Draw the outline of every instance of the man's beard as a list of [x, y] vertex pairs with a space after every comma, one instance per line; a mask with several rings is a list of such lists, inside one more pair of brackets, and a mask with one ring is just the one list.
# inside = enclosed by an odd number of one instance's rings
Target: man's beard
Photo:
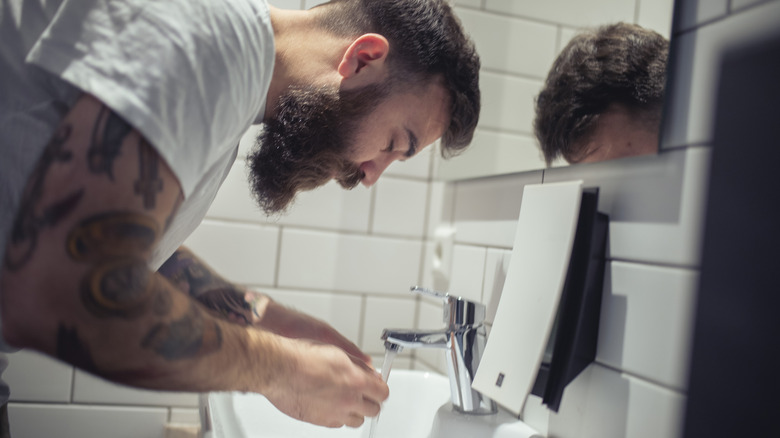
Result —
[[259, 206], [269, 215], [284, 211], [291, 203], [298, 192], [316, 188], [335, 178], [343, 188], [350, 189], [358, 185], [364, 176], [358, 165], [349, 161], [351, 139], [360, 121], [375, 108], [388, 92], [383, 85], [369, 85], [358, 90], [340, 91], [335, 87], [291, 87], [281, 96], [273, 118], [264, 122], [264, 126], [248, 159], [250, 188]]

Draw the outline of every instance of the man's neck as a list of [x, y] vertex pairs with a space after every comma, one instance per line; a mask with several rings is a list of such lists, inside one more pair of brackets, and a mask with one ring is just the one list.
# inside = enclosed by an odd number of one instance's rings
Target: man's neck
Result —
[[338, 84], [341, 78], [338, 72], [338, 65], [351, 40], [335, 36], [318, 26], [315, 21], [315, 10], [285, 10], [270, 6], [270, 16], [274, 32], [275, 56], [275, 64], [272, 78], [267, 96], [264, 120], [273, 115], [278, 99], [290, 86], [301, 85], [317, 85]]

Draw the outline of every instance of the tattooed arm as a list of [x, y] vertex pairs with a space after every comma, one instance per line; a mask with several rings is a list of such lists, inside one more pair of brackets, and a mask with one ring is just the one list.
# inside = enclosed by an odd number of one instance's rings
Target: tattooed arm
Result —
[[360, 425], [365, 415], [376, 415], [388, 389], [374, 373], [336, 347], [287, 338], [249, 325], [239, 325], [216, 316], [161, 275], [148, 269], [148, 259], [181, 199], [181, 188], [175, 176], [141, 134], [92, 96], [83, 96], [65, 117], [30, 177], [11, 233], [0, 280], [3, 335], [11, 345], [36, 349], [110, 380], [137, 387], [189, 391], [235, 390], [261, 392], [283, 411], [299, 419], [327, 426]]
[[311, 316], [279, 304], [266, 295], [252, 291], [227, 281], [187, 248], [182, 246], [168, 259], [158, 271], [180, 290], [189, 294], [215, 314], [229, 321], [244, 325], [253, 325], [289, 338], [302, 338], [338, 346], [351, 355], [371, 365], [371, 359], [354, 344], [328, 324]]
[[[264, 308], [266, 298], [262, 296], [256, 296], [239, 286], [228, 282], [186, 248], [181, 246], [160, 268], [158, 272], [168, 279], [175, 287], [193, 297], [216, 315], [235, 323], [243, 325], [253, 325], [259, 321], [258, 304]], [[262, 300], [262, 305], [258, 302]]]

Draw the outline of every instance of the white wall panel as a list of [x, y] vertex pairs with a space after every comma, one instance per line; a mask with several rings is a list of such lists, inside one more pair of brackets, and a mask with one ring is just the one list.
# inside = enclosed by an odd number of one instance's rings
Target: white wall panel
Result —
[[450, 295], [478, 302], [482, 301], [482, 291], [487, 250], [483, 247], [460, 245], [454, 246], [451, 280], [450, 287], [448, 291]]
[[674, 0], [665, 0], [641, 1], [638, 2], [638, 14], [636, 24], [646, 28], [654, 30], [668, 39], [670, 38], [672, 25], [672, 20], [674, 4]]
[[620, 369], [653, 382], [659, 383], [682, 392], [686, 389], [690, 349], [692, 345], [692, 332], [698, 271], [615, 262], [611, 262], [606, 271], [600, 323], [597, 360], [615, 369]]
[[200, 416], [198, 408], [171, 408], [170, 410], [169, 423], [176, 424], [195, 424], [200, 425]]
[[203, 222], [185, 242], [188, 247], [227, 280], [240, 284], [269, 285], [273, 284], [276, 267], [276, 257], [278, 248], [279, 230], [273, 227], [208, 221]]
[[411, 240], [352, 235], [293, 230], [283, 231], [278, 287], [373, 293], [407, 294], [410, 285], [418, 283], [420, 276], [420, 266], [423, 242]]
[[305, 0], [304, 3], [304, 8], [302, 9], [308, 9], [321, 4], [325, 3], [327, 0]]
[[346, 190], [337, 183], [333, 181], [312, 191], [300, 192], [296, 199], [287, 212], [278, 216], [273, 216], [268, 219], [269, 224], [316, 228], [338, 231], [367, 232], [371, 208], [371, 198], [373, 190], [360, 185], [351, 190]]
[[168, 417], [168, 408], [114, 407], [75, 405], [51, 405], [10, 403], [8, 408], [11, 437], [16, 438], [42, 438], [46, 437], [69, 438], [164, 438], [164, 426]]
[[427, 182], [385, 177], [376, 184], [375, 190], [376, 194], [372, 227], [372, 233], [380, 235], [389, 235], [416, 238], [422, 238], [425, 232], [428, 192], [428, 186]]
[[483, 71], [480, 75], [480, 82], [482, 105], [480, 116], [479, 127], [485, 129], [499, 130], [519, 134], [533, 134], [532, 126], [534, 115], [534, 101], [543, 84], [541, 80], [523, 78], [497, 74]]
[[420, 282], [418, 285], [427, 288], [444, 291], [449, 290], [450, 284], [451, 262], [451, 251], [448, 259], [441, 258], [441, 247], [437, 243], [429, 241], [425, 243], [424, 248], [423, 270]]
[[2, 374], [2, 379], [10, 386], [10, 401], [70, 402], [73, 373], [73, 367], [43, 354], [32, 350], [21, 350], [15, 353], [7, 354], [8, 366]]
[[581, 27], [592, 26], [608, 22], [625, 21], [632, 22], [635, 14], [635, 0], [599, 0], [576, 2], [572, 2], [568, 0], [549, 0], [545, 1], [529, 0], [485, 0], [485, 8], [491, 11], [544, 21], [564, 24], [575, 27]]
[[[575, 36], [581, 31], [577, 28], [561, 27], [559, 34], [559, 38], [556, 53], [556, 57], [571, 40]], [[551, 65], [547, 70], [551, 69]]]
[[544, 24], [508, 16], [465, 9], [458, 9], [457, 14], [473, 39], [480, 57], [482, 68], [517, 75], [525, 75], [543, 79], [554, 59], [557, 27], [552, 24]]
[[269, 3], [274, 6], [285, 9], [300, 9], [303, 0], [269, 0]]
[[261, 222], [265, 221], [265, 215], [256, 204], [250, 193], [244, 161], [239, 159], [235, 162], [207, 213], [207, 217], [212, 218], [239, 220], [247, 222]]
[[194, 393], [143, 390], [112, 383], [79, 370], [77, 370], [74, 377], [73, 398], [73, 403], [96, 404], [131, 405], [196, 407], [198, 402], [198, 395]]
[[449, 225], [453, 220], [454, 197], [455, 193], [454, 186], [440, 181], [432, 181], [430, 184], [430, 191], [429, 202], [427, 206], [428, 213], [426, 236], [428, 238], [435, 238], [436, 233], [442, 226]]
[[476, 8], [480, 7], [481, 5], [482, 0], [452, 0], [452, 4], [456, 6], [465, 6], [469, 7]]
[[644, 381], [598, 365], [590, 365], [565, 389], [561, 405], [558, 413], [551, 413], [549, 421], [549, 436], [554, 437], [598, 438], [610, 437], [631, 438], [675, 438], [680, 436], [683, 416], [684, 398], [682, 394], [650, 384]]
[[456, 174], [461, 178], [474, 178], [487, 176], [486, 169], [499, 174], [507, 174], [512, 172], [536, 170], [545, 167], [545, 161], [536, 139], [529, 134], [521, 134], [501, 132], [491, 130], [477, 129], [470, 147], [460, 155], [441, 163], [439, 169], [439, 177], [444, 178], [449, 178]]

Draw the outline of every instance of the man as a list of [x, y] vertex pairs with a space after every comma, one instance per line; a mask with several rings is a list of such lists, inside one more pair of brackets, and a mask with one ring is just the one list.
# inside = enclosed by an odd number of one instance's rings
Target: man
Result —
[[657, 33], [632, 24], [618, 23], [576, 35], [562, 51], [551, 68], [543, 88], [536, 100], [535, 132], [548, 166], [561, 156], [569, 163], [592, 162], [656, 152], [663, 103], [669, 42]]
[[445, 157], [468, 146], [479, 115], [478, 57], [445, 0], [338, 0], [307, 11], [285, 11], [268, 6], [261, 0], [98, 0], [92, 1], [10, 0], [0, 10], [2, 49], [0, 53], [0, 179], [0, 248], [4, 248], [0, 294], [3, 339], [12, 347], [36, 349], [114, 382], [145, 388], [184, 391], [241, 390], [261, 393], [289, 416], [328, 427], [359, 426], [366, 416], [374, 416], [389, 392], [363, 352], [325, 323], [286, 308], [221, 278], [180, 244], [201, 220], [236, 156], [238, 140], [253, 122], [266, 125], [249, 160], [252, 190], [266, 213], [283, 212], [298, 191], [312, 189], [334, 178], [347, 188], [373, 184], [391, 162], [409, 158], [440, 137]]

